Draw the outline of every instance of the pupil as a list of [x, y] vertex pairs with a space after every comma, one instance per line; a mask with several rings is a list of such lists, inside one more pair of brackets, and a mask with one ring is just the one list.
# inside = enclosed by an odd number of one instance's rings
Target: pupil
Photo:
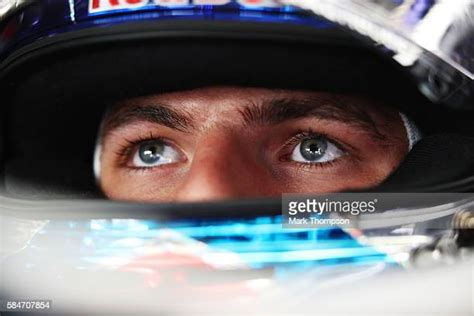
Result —
[[300, 152], [303, 158], [310, 161], [316, 161], [322, 158], [324, 155], [326, 151], [327, 147], [327, 142], [324, 138], [320, 137], [316, 137], [318, 138], [310, 138], [303, 141], [300, 147]]
[[162, 145], [150, 144], [146, 145], [144, 145], [140, 146], [139, 153], [140, 158], [144, 163], [149, 164], [155, 163], [160, 160], [163, 147]]

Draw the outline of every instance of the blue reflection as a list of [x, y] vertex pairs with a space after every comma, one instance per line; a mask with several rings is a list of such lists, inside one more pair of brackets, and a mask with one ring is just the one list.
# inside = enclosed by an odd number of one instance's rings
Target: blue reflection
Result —
[[[242, 263], [251, 268], [274, 267], [284, 265], [302, 266], [331, 265], [364, 262], [391, 262], [390, 257], [374, 249], [360, 244], [339, 228], [301, 229], [283, 229], [281, 216], [266, 216], [250, 219], [224, 220], [205, 220], [201, 219], [169, 222], [161, 222], [153, 220], [110, 219], [83, 221], [55, 221], [46, 226], [31, 243], [30, 248], [40, 252], [54, 252], [47, 240], [62, 238], [61, 246], [67, 245], [68, 260], [74, 257], [91, 262], [100, 262], [102, 257], [134, 258], [173, 247], [183, 248], [197, 256], [193, 249], [199, 249], [207, 254], [228, 253], [237, 256]], [[216, 265], [220, 259], [225, 257], [216, 257]]]
[[[315, 289], [320, 284], [336, 279], [352, 282], [362, 275], [369, 277], [377, 273], [400, 268], [389, 256], [373, 248], [361, 244], [339, 228], [303, 229], [282, 228], [282, 216], [259, 216], [252, 218], [189, 219], [168, 221], [125, 219], [77, 220], [73, 221], [59, 220], [50, 221], [29, 243], [23, 250], [8, 259], [8, 266], [13, 267], [21, 275], [39, 277], [52, 284], [76, 284], [77, 280], [101, 285], [110, 283], [110, 279], [132, 282], [133, 286], [152, 291], [172, 285], [197, 286], [213, 286], [218, 283], [230, 287], [241, 283], [247, 290], [255, 286], [260, 290], [279, 284], [294, 287], [297, 292]], [[182, 280], [174, 285], [176, 278]]]

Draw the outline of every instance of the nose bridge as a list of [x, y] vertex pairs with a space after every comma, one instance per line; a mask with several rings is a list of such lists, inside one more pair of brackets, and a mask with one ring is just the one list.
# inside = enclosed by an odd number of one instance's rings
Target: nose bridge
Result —
[[197, 144], [192, 160], [191, 166], [189, 171], [177, 193], [176, 199], [180, 201], [211, 200], [217, 200], [234, 198], [248, 196], [258, 196], [259, 192], [258, 187], [254, 185], [252, 171], [255, 167], [255, 159], [252, 154], [241, 142], [238, 136], [229, 132], [210, 135]]

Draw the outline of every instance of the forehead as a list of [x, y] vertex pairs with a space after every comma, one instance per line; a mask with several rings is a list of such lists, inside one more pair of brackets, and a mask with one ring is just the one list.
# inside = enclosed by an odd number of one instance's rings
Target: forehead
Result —
[[165, 105], [167, 107], [186, 114], [201, 125], [207, 125], [215, 123], [228, 123], [235, 122], [234, 118], [246, 107], [257, 105], [261, 105], [267, 101], [278, 99], [305, 99], [323, 95], [322, 93], [292, 90], [283, 90], [259, 88], [227, 86], [214, 86], [189, 90], [152, 95], [135, 98], [122, 101], [115, 104], [111, 113], [136, 107], [143, 106]]
[[287, 122], [304, 122], [298, 119], [304, 119], [308, 124], [312, 119], [326, 120], [356, 127], [376, 137], [380, 137], [377, 126], [397, 123], [399, 119], [397, 111], [380, 103], [373, 99], [362, 96], [347, 95], [324, 92], [237, 87], [221, 87], [217, 86], [176, 92], [153, 95], [124, 100], [115, 104], [105, 115], [102, 127], [102, 138], [118, 130], [127, 130], [139, 128], [144, 123], [159, 125], [182, 131], [204, 131], [213, 127], [234, 128], [265, 127]]
[[146, 96], [119, 102], [119, 106], [131, 106], [143, 104], [163, 103], [170, 106], [177, 106], [190, 109], [197, 106], [202, 110], [207, 108], [212, 109], [227, 107], [234, 107], [240, 105], [246, 105], [264, 100], [276, 98], [308, 98], [312, 96], [325, 95], [325, 93], [312, 92], [308, 91], [267, 89], [263, 88], [235, 87], [215, 86], [175, 92]]
[[144, 121], [155, 123], [177, 129], [194, 129], [205, 130], [214, 126], [230, 127], [231, 126], [247, 128], [251, 125], [261, 127], [299, 119], [310, 118], [334, 120], [355, 126], [362, 127], [369, 131], [374, 130], [376, 125], [389, 123], [398, 117], [397, 111], [369, 97], [330, 93], [326, 92], [238, 87], [215, 86], [190, 90], [152, 95], [125, 100], [117, 103], [105, 114], [103, 125], [103, 130], [106, 135], [115, 129]]
[[230, 86], [214, 86], [189, 90], [151, 95], [124, 100], [117, 103], [113, 106], [112, 111], [127, 108], [141, 106], [145, 105], [150, 106], [157, 104], [163, 105], [185, 111], [190, 114], [198, 116], [202, 115], [206, 116], [214, 114], [220, 114], [234, 111], [238, 111], [249, 106], [258, 106], [268, 101], [285, 99], [288, 100], [303, 100], [312, 102], [315, 106], [329, 104], [333, 104], [344, 105], [348, 107], [356, 106], [360, 108], [372, 108], [375, 103], [373, 99], [363, 96], [356, 96], [342, 95], [318, 91], [289, 90]]

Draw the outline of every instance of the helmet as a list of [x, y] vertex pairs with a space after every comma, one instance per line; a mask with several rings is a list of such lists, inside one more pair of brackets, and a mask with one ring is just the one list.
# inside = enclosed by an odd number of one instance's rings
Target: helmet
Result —
[[[425, 136], [383, 186], [383, 190], [444, 191], [468, 191], [472, 186], [471, 126], [472, 104], [472, 3], [460, 1], [457, 6], [445, 3], [408, 5], [400, 1], [369, 2], [351, 1], [349, 5], [331, 4], [331, 1], [299, 2], [305, 10], [271, 1], [143, 1], [117, 1], [98, 0], [74, 2], [4, 1], [1, 43], [3, 112], [3, 185], [7, 193], [20, 198], [97, 196], [94, 176], [91, 169], [96, 137], [105, 106], [123, 98], [207, 86], [215, 84], [368, 93], [395, 105], [410, 116]], [[434, 32], [431, 26], [443, 18], [446, 22]]]
[[[110, 293], [104, 300], [108, 306], [131, 297], [117, 289], [132, 288], [135, 298], [150, 297], [141, 286], [173, 288], [156, 304], [166, 304], [184, 292], [193, 295], [212, 296], [226, 295], [232, 297], [265, 292], [276, 278], [280, 286], [292, 283], [291, 290], [311, 288], [312, 284], [289, 281], [303, 271], [325, 286], [371, 276], [383, 270], [419, 264], [412, 259], [427, 255], [444, 262], [460, 257], [461, 247], [472, 246], [472, 199], [469, 194], [398, 196], [387, 198], [385, 192], [428, 192], [469, 193], [474, 189], [474, 120], [473, 1], [387, 1], [223, 0], [81, 0], [29, 1], [13, 0], [0, 3], [0, 86], [3, 106], [0, 111], [0, 207], [11, 247], [0, 252], [7, 272], [21, 266], [21, 270], [2, 282], [4, 296], [15, 297], [20, 293], [36, 296], [49, 281], [53, 298], [60, 297], [62, 306], [78, 300], [64, 296], [63, 278], [76, 285], [80, 307], [92, 286]], [[166, 95], [216, 86], [370, 95], [397, 111], [408, 139], [409, 151], [394, 170], [375, 186], [362, 190], [376, 198], [388, 200], [378, 217], [356, 216], [354, 229], [335, 228], [314, 230], [304, 227], [286, 232], [281, 226], [281, 199], [251, 199], [189, 204], [170, 203], [140, 204], [106, 201], [100, 186], [100, 136], [114, 106], [121, 102], [155, 94]], [[137, 299], [129, 310], [120, 304], [119, 311], [136, 311], [141, 301]], [[247, 184], [262, 187], [256, 177], [250, 177]], [[36, 286], [25, 286], [30, 276], [35, 275]], [[361, 189], [351, 187], [349, 194], [359, 194]]]

